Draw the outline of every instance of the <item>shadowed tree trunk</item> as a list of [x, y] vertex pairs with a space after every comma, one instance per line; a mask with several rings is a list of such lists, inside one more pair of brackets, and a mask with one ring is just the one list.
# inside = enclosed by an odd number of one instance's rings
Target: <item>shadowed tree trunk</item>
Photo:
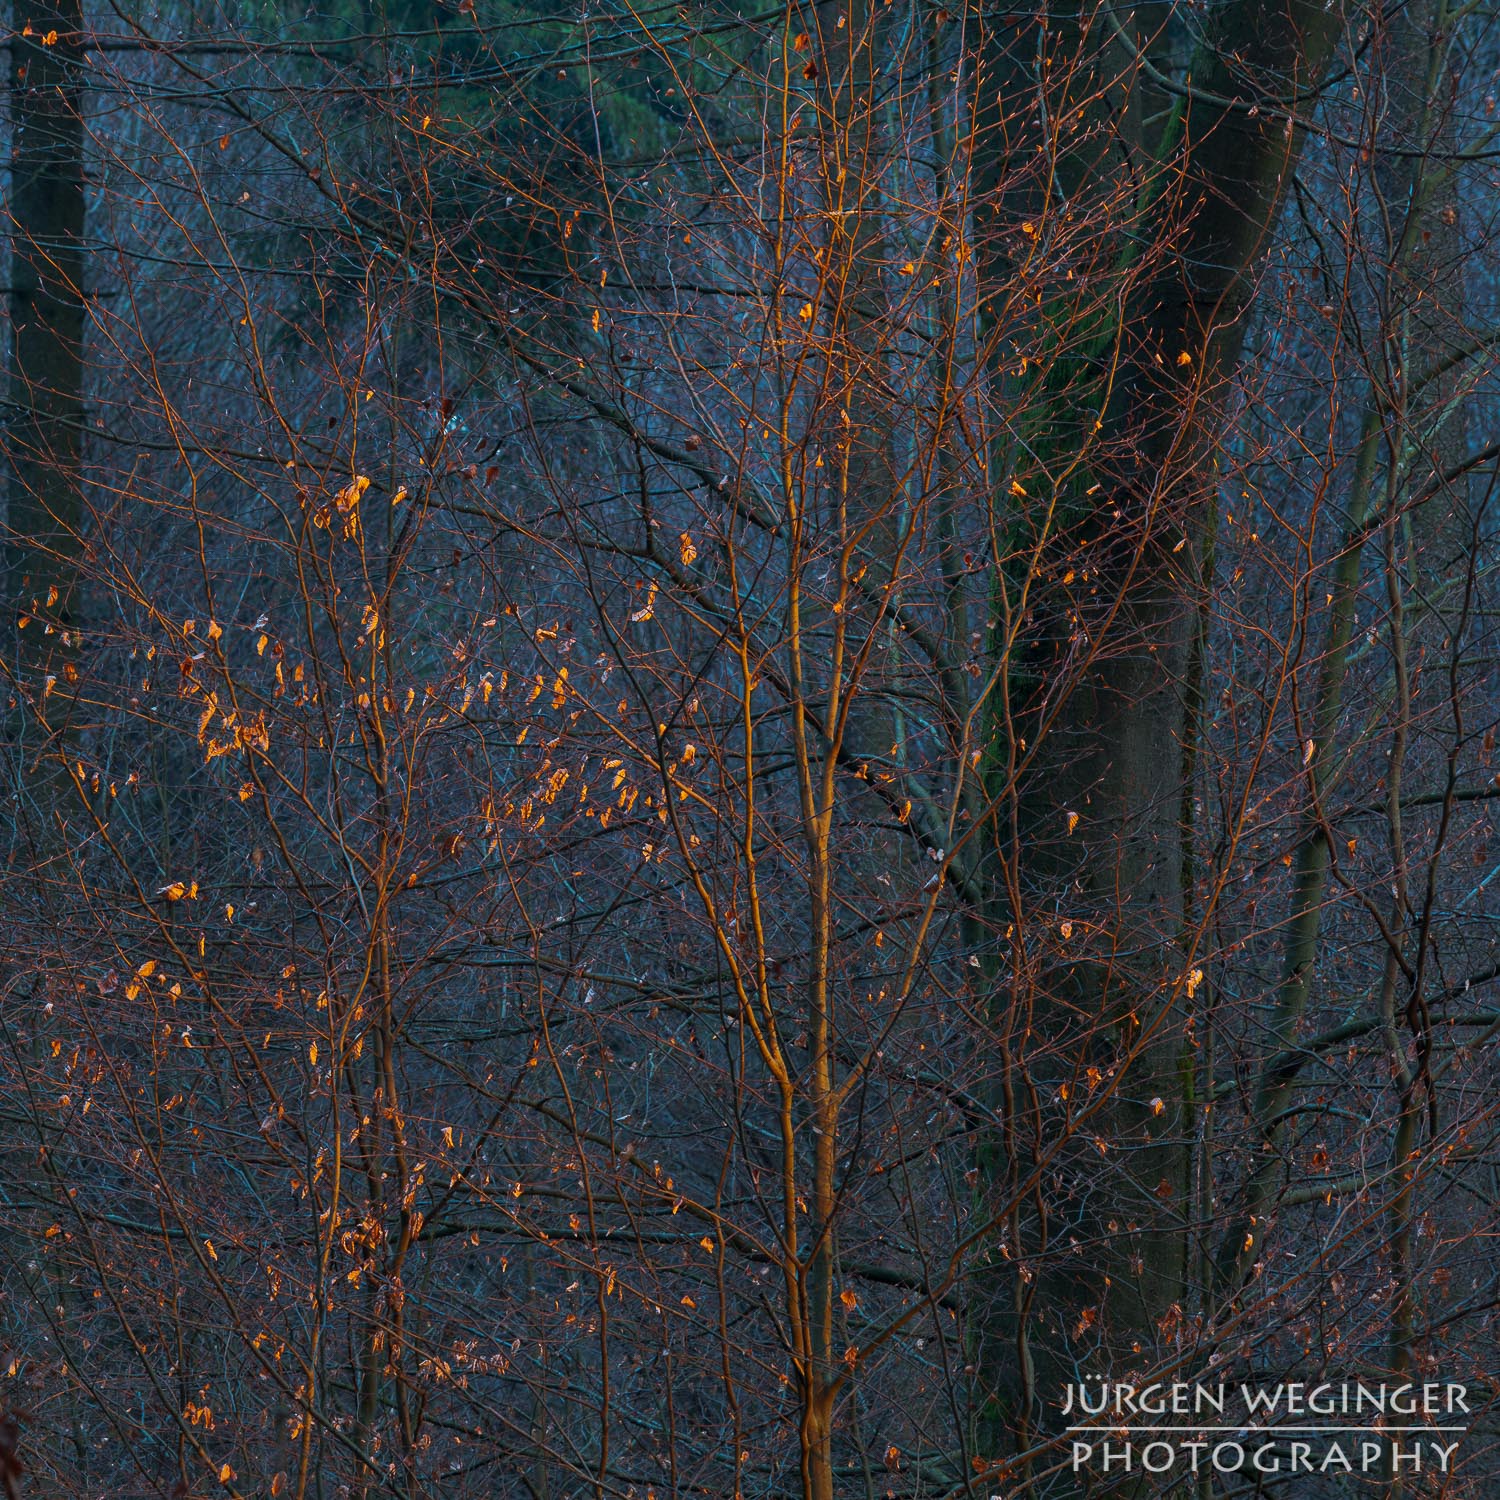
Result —
[[1391, 58], [1382, 71], [1396, 150], [1376, 166], [1381, 212], [1372, 216], [1390, 227], [1377, 347], [1399, 379], [1372, 384], [1352, 480], [1347, 533], [1336, 570], [1307, 775], [1310, 805], [1297, 855], [1272, 1058], [1260, 1083], [1255, 1112], [1264, 1132], [1263, 1159], [1249, 1175], [1243, 1207], [1224, 1238], [1219, 1255], [1220, 1291], [1237, 1291], [1258, 1248], [1250, 1224], [1263, 1219], [1280, 1184], [1279, 1148], [1296, 1073], [1284, 1056], [1307, 1005], [1330, 874], [1325, 798], [1329, 795], [1362, 560], [1368, 560], [1367, 527], [1408, 490], [1427, 497], [1401, 529], [1411, 550], [1414, 596], [1404, 628], [1408, 645], [1425, 645], [1433, 634], [1443, 635], [1468, 565], [1472, 528], [1462, 475], [1468, 447], [1464, 329], [1455, 312], [1462, 294], [1462, 240], [1453, 203], [1455, 128], [1444, 77], [1453, 35], [1434, 4], [1425, 3], [1391, 17], [1383, 42]]
[[76, 729], [70, 717], [80, 678], [77, 596], [81, 494], [84, 207], [82, 88], [82, 22], [80, 0], [15, 0], [11, 44], [12, 161], [7, 219], [10, 233], [10, 361], [6, 383], [2, 608], [7, 612], [4, 738], [15, 758], [11, 858], [46, 864], [56, 852], [57, 818], [69, 795], [65, 757], [47, 754]]
[[24, 612], [34, 607], [52, 622], [68, 621], [74, 602], [76, 541], [81, 517], [80, 458], [82, 425], [83, 259], [84, 191], [81, 116], [82, 21], [79, 0], [15, 0], [12, 39], [12, 100], [14, 143], [9, 210], [12, 245], [10, 312], [13, 343], [8, 385], [7, 604]]
[[[1024, 1448], [1070, 1381], [1148, 1368], [1183, 1314], [1189, 1241], [1187, 1200], [1192, 1067], [1186, 1031], [1192, 956], [1183, 943], [1182, 817], [1190, 653], [1214, 514], [1215, 450], [1259, 263], [1301, 142], [1292, 117], [1306, 117], [1338, 30], [1335, 12], [1300, 0], [1244, 0], [1217, 13], [1157, 141], [1147, 141], [1129, 92], [1165, 86], [1124, 26], [1097, 15], [1071, 19], [1096, 70], [1076, 103], [1099, 129], [1059, 165], [1076, 180], [1102, 169], [1100, 135], [1141, 166], [1140, 203], [1170, 184], [1176, 228], [1168, 256], [1130, 272], [1114, 326], [1100, 332], [1092, 403], [1073, 380], [1056, 423], [1078, 446], [997, 502], [1012, 507], [1030, 564], [1029, 622], [1018, 634], [1009, 700], [1019, 765], [1018, 798], [1001, 810], [995, 835], [1011, 880], [992, 872], [992, 927], [1017, 934], [997, 1000], [1040, 1057], [1007, 1056], [1002, 1090], [1008, 1140], [983, 1158], [995, 1201], [1021, 1199], [1006, 1250], [1010, 1280], [979, 1338], [978, 1377], [992, 1416], [983, 1438], [995, 1452], [1010, 1438]], [[1008, 31], [987, 56], [978, 151], [988, 184], [1004, 181], [1004, 154], [1024, 152], [1028, 98], [1009, 99], [1035, 65]], [[979, 235], [981, 289], [1002, 283], [1001, 235]], [[1120, 244], [1122, 277], [1135, 252]], [[1033, 698], [1025, 682], [1049, 685]]]
[[[1374, 1007], [1398, 1104], [1389, 1160], [1394, 1189], [1385, 1215], [1391, 1283], [1388, 1368], [1396, 1380], [1410, 1376], [1418, 1334], [1420, 1295], [1414, 1268], [1418, 1140], [1432, 1097], [1423, 977], [1428, 968], [1428, 914], [1412, 919], [1422, 902], [1421, 833], [1409, 845], [1402, 814], [1407, 754], [1424, 719], [1441, 710], [1447, 651], [1464, 637], [1467, 586], [1477, 553], [1475, 517], [1469, 504], [1468, 355], [1473, 352], [1462, 318], [1464, 242], [1457, 205], [1457, 135], [1450, 67], [1456, 24], [1445, 6], [1427, 0], [1390, 16], [1379, 39], [1386, 59], [1378, 71], [1393, 148], [1374, 165], [1377, 212], [1368, 217], [1384, 230], [1377, 355], [1351, 488], [1347, 536], [1336, 568], [1306, 776], [1308, 805], [1296, 854], [1282, 973], [1271, 1041], [1275, 1050], [1260, 1078], [1253, 1111], [1260, 1137], [1238, 1208], [1218, 1249], [1218, 1294], [1234, 1298], [1254, 1275], [1293, 1169], [1286, 1147], [1303, 1052], [1293, 1050], [1309, 1001], [1333, 872], [1328, 806], [1343, 766], [1338, 738], [1361, 575], [1383, 552], [1388, 613], [1383, 644], [1393, 666], [1382, 692], [1391, 728], [1383, 783], [1394, 876], [1387, 919], [1392, 937]], [[1388, 1466], [1385, 1477], [1394, 1497], [1403, 1486]]]
[[[79, 107], [82, 53], [80, 0], [15, 1], [10, 42], [13, 146], [9, 197], [11, 358], [6, 385], [3, 558], [5, 649], [0, 736], [7, 760], [6, 878], [24, 866], [48, 876], [39, 888], [51, 906], [41, 918], [60, 932], [67, 929], [67, 870], [58, 836], [59, 809], [68, 805], [72, 794], [65, 756], [43, 752], [69, 728], [67, 698], [78, 679], [76, 622], [77, 540], [81, 518], [83, 140]], [[30, 1124], [12, 1125], [0, 1149], [0, 1185], [7, 1201], [32, 1207], [62, 1200], [64, 1185], [53, 1155], [58, 1137], [34, 1112]], [[54, 976], [32, 968], [12, 987], [10, 974], [0, 975], [9, 997], [6, 1044], [24, 1047], [27, 1064], [39, 1069], [53, 1031], [46, 999]], [[78, 1310], [81, 1295], [57, 1258], [47, 1265], [39, 1255], [30, 1265], [58, 1312]], [[8, 1494], [18, 1494], [14, 1431], [0, 1438], [0, 1470]], [[80, 1465], [88, 1459], [82, 1406], [72, 1415], [72, 1445]]]

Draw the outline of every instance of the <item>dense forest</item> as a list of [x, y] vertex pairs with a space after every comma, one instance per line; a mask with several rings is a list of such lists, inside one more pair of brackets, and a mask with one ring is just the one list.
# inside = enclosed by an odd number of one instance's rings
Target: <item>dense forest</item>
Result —
[[[530, 0], [12, 0], [0, 136], [0, 444], [0, 1490], [18, 1497], [339, 1500], [1180, 1500], [1488, 1497], [1500, 1493], [1500, 618], [1500, 17], [1486, 0], [1066, 0], [968, 9], [945, 0], [788, 0], [784, 5]], [[1320, 1386], [1442, 1392], [1445, 1404], [1266, 1417], [1120, 1395]]]

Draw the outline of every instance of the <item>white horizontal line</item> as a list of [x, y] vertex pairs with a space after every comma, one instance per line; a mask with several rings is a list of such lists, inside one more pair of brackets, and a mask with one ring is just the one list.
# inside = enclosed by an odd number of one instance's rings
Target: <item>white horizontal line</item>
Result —
[[1182, 1432], [1231, 1432], [1249, 1435], [1261, 1433], [1294, 1432], [1363, 1433], [1373, 1435], [1395, 1432], [1466, 1432], [1465, 1428], [1458, 1426], [1435, 1426], [1425, 1425], [1370, 1427], [1366, 1426], [1301, 1426], [1282, 1424], [1271, 1426], [1171, 1426], [1123, 1427], [1099, 1425], [1069, 1427], [1066, 1432], [1089, 1432], [1107, 1435], [1111, 1433]]

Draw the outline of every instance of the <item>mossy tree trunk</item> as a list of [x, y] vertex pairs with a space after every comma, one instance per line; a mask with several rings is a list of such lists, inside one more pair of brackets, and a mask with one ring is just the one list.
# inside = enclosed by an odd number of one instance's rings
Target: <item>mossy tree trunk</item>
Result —
[[[1300, 132], [1338, 32], [1335, 12], [1300, 0], [1241, 0], [1216, 12], [1184, 82], [1175, 90], [1135, 41], [1129, 16], [1077, 13], [1043, 39], [1003, 27], [982, 73], [978, 170], [992, 197], [979, 207], [980, 298], [1004, 281], [1008, 170], [1037, 146], [1026, 129], [1068, 44], [1093, 63], [1066, 76], [1074, 134], [1051, 145], [1064, 193], [1040, 200], [1026, 232], [1045, 238], [1057, 202], [1118, 158], [1146, 221], [1172, 224], [1148, 259], [1121, 233], [1117, 311], [1088, 343], [1096, 374], [1059, 373], [1057, 411], [1041, 415], [1055, 436], [1053, 451], [1024, 475], [995, 470], [1025, 575], [1002, 583], [995, 616], [1012, 624], [1000, 739], [1010, 746], [1004, 786], [997, 777], [990, 925], [1000, 943], [994, 1006], [1006, 1138], [981, 1155], [995, 1213], [1007, 1214], [1001, 1287], [978, 1338], [978, 1394], [988, 1413], [981, 1439], [997, 1457], [1062, 1425], [1048, 1410], [1081, 1374], [1118, 1378], [1153, 1366], [1183, 1322], [1192, 1242], [1190, 1202], [1192, 943], [1185, 929], [1183, 805], [1190, 746], [1190, 658], [1214, 525], [1215, 451], [1260, 260], [1300, 146]], [[1176, 93], [1165, 123], [1144, 121], [1141, 99]]]
[[77, 542], [82, 514], [81, 487], [84, 215], [83, 126], [81, 116], [82, 18], [79, 0], [17, 0], [13, 8], [12, 57], [13, 156], [9, 210], [12, 255], [9, 306], [13, 341], [8, 386], [7, 604], [55, 624], [70, 622], [76, 587]]

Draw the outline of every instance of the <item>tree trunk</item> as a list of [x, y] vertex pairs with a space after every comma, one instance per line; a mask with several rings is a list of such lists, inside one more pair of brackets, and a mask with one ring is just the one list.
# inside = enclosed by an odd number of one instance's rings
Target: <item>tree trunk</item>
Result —
[[83, 128], [81, 117], [82, 21], [80, 0], [16, 0], [12, 36], [14, 145], [10, 207], [12, 242], [10, 309], [13, 344], [9, 380], [9, 457], [6, 562], [9, 606], [55, 624], [70, 622], [76, 583], [77, 542], [82, 512], [81, 485], [84, 209]]
[[[1117, 323], [1102, 339], [1096, 405], [1081, 404], [1076, 379], [1059, 399], [1058, 425], [1081, 445], [1058, 459], [1062, 473], [1011, 487], [1006, 505], [1046, 509], [1040, 521], [1024, 510], [1017, 521], [1031, 555], [1027, 625], [1012, 653], [1009, 713], [1019, 789], [996, 834], [991, 926], [1014, 935], [995, 1010], [1004, 1017], [1006, 1141], [984, 1155], [997, 1214], [1013, 1205], [1004, 1263], [1013, 1276], [979, 1337], [978, 1376], [991, 1416], [980, 1439], [998, 1450], [1007, 1427], [1019, 1448], [1057, 1424], [1044, 1415], [1080, 1371], [1115, 1376], [1149, 1367], [1182, 1316], [1189, 1245], [1188, 1173], [1192, 1066], [1186, 1021], [1195, 980], [1184, 939], [1182, 816], [1189, 658], [1214, 513], [1215, 449], [1258, 264], [1301, 141], [1287, 105], [1305, 115], [1337, 34], [1335, 13], [1301, 0], [1242, 0], [1218, 14], [1138, 189], [1142, 203], [1170, 180], [1178, 207], [1170, 249], [1155, 265], [1135, 265], [1131, 246], [1118, 251], [1124, 291]], [[1143, 160], [1138, 130], [1112, 65], [1081, 103], [1103, 130], [1115, 121], [1125, 159]], [[997, 194], [1017, 138], [1005, 126], [1027, 110], [1004, 101], [981, 121], [980, 172]], [[992, 48], [980, 90], [1011, 87], [1026, 69], [1012, 49]], [[979, 235], [981, 294], [1001, 284], [1000, 235]], [[1128, 18], [1119, 37], [1092, 54], [1115, 62], [1129, 44]], [[1108, 35], [1097, 15], [1072, 24]]]

